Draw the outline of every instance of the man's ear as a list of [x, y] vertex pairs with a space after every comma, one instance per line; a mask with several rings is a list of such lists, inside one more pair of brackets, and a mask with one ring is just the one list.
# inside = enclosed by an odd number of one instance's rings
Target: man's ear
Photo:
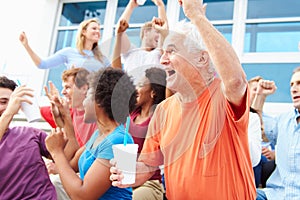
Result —
[[203, 51], [200, 52], [200, 56], [198, 62], [204, 65], [209, 63], [209, 57], [208, 52], [203, 50]]

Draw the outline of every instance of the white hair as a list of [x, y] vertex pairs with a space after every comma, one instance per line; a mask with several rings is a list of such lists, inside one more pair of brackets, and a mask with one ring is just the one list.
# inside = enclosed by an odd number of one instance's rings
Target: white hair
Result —
[[[188, 52], [188, 53], [197, 55], [199, 52], [204, 51], [202, 50], [207, 51], [207, 49], [201, 36], [195, 25], [194, 26], [191, 22], [187, 22], [186, 20], [180, 20], [169, 33], [174, 35], [177, 39], [181, 41], [186, 48]], [[215, 70], [214, 65], [211, 59], [209, 59], [209, 65], [207, 69], [207, 75], [206, 79], [211, 79], [215, 74]], [[191, 62], [196, 66], [198, 66], [198, 57], [194, 57], [196, 58]]]
[[206, 50], [206, 47], [200, 34], [197, 29], [191, 22], [187, 22], [186, 20], [181, 20], [175, 25], [173, 31], [178, 34], [183, 35], [184, 37], [183, 45], [187, 47], [187, 48], [190, 53], [195, 53], [204, 50]]

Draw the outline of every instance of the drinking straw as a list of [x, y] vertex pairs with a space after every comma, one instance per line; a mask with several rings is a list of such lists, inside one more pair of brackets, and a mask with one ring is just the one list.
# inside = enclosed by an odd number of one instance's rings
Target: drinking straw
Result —
[[20, 86], [21, 86], [21, 81], [20, 83], [19, 79], [15, 80], [17, 81], [17, 85]]
[[129, 131], [130, 121], [130, 117], [128, 116], [126, 120], [126, 125], [124, 137], [124, 140], [123, 143], [125, 147], [127, 144], [127, 134], [129, 134], [128, 129]]

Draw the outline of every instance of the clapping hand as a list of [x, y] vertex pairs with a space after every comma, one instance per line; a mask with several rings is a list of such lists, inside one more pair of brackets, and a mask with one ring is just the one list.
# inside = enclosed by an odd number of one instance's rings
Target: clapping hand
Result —
[[49, 90], [47, 86], [44, 86], [44, 88], [46, 95], [49, 99], [51, 104], [51, 111], [55, 122], [58, 127], [64, 127], [64, 117], [69, 115], [70, 114], [69, 111], [68, 104], [64, 99], [60, 97], [58, 89], [55, 86], [50, 80], [49, 83]]
[[45, 141], [47, 150], [49, 151], [52, 156], [57, 153], [59, 152], [63, 152], [64, 150], [64, 148], [67, 142], [67, 140], [64, 135], [65, 135], [62, 129], [60, 128], [53, 129], [55, 128], [53, 128], [50, 134], [46, 137]]

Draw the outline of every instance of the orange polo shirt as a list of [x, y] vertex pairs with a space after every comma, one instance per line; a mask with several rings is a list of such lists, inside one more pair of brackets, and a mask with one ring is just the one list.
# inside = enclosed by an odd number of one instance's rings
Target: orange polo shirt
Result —
[[247, 131], [249, 116], [248, 94], [247, 99], [246, 111], [242, 111], [242, 115], [238, 120], [233, 112], [230, 104], [226, 99], [221, 89], [221, 80], [215, 79], [211, 85], [201, 95], [196, 101], [184, 104], [180, 102], [177, 93], [160, 104], [156, 109], [149, 126], [147, 135], [140, 160], [151, 166], [156, 166], [164, 164], [164, 169], [166, 185], [166, 194], [168, 199], [200, 199], [213, 200], [226, 199], [230, 200], [237, 199], [255, 199], [256, 195], [255, 185], [248, 144]]

